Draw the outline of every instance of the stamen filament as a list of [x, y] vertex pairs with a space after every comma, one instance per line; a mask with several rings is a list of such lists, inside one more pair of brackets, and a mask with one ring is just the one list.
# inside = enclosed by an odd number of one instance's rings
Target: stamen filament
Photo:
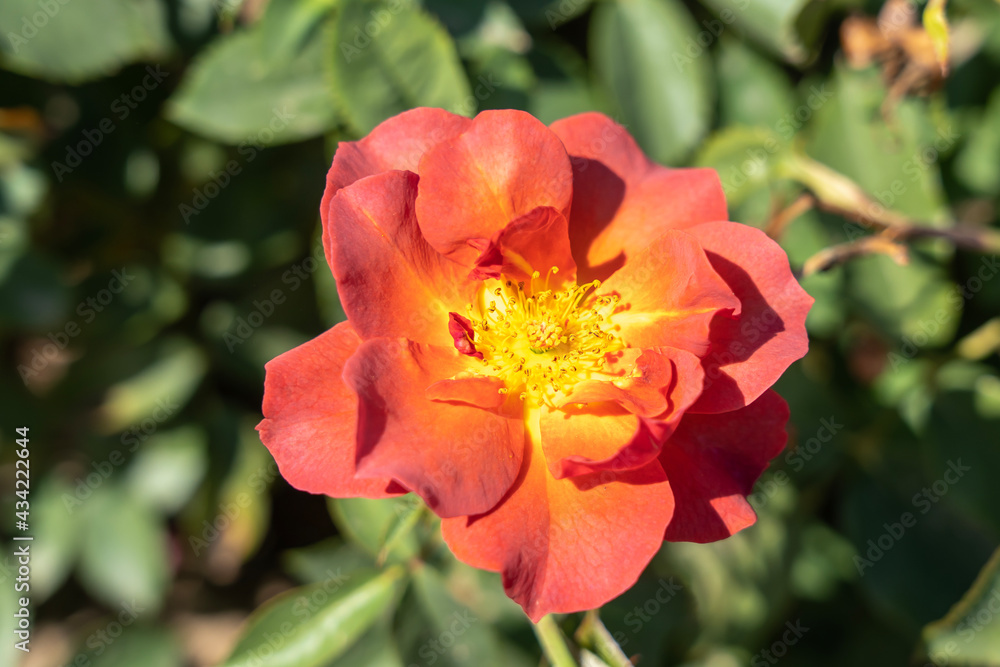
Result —
[[518, 395], [519, 400], [552, 405], [555, 399], [570, 392], [573, 385], [603, 371], [606, 355], [623, 347], [611, 319], [618, 302], [617, 295], [597, 297], [591, 295], [602, 284], [598, 280], [557, 290], [550, 285], [552, 276], [558, 275], [558, 267], [552, 266], [542, 282], [538, 271], [533, 272], [527, 289], [523, 280], [516, 283], [508, 279], [492, 282], [487, 290], [485, 285], [480, 299], [467, 308], [474, 335], [473, 343], [483, 355], [484, 371], [503, 379], [506, 386], [499, 391], [503, 395]]

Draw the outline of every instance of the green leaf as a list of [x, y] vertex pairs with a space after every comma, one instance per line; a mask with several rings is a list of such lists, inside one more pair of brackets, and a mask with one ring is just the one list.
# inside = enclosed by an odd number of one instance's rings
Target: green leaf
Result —
[[421, 502], [417, 501], [398, 513], [386, 530], [384, 538], [380, 547], [377, 559], [379, 564], [386, 562], [391, 553], [411, 536], [412, 532], [422, 518], [426, 516], [426, 506]]
[[319, 27], [321, 22], [334, 7], [335, 0], [270, 0], [258, 25], [261, 32], [259, 45], [261, 57], [271, 62], [284, 60], [283, 65], [307, 42], [312, 32]]
[[270, 521], [271, 504], [268, 492], [270, 486], [279, 476], [277, 465], [266, 448], [262, 446], [254, 425], [257, 417], [245, 416], [237, 427], [235, 456], [217, 493], [200, 495], [199, 502], [192, 502], [181, 518], [187, 533], [186, 543], [195, 557], [207, 562], [216, 575], [223, 578], [233, 576], [238, 568], [262, 543]]
[[[917, 632], [923, 625], [943, 615], [950, 604], [963, 593], [979, 568], [995, 547], [995, 543], [981, 535], [952, 501], [952, 494], [968, 482], [960, 478], [953, 489], [939, 495], [933, 491], [936, 484], [939, 491], [946, 474], [955, 479], [948, 466], [922, 475], [913, 455], [911, 442], [899, 437], [897, 442], [882, 445], [896, 447], [888, 455], [894, 457], [874, 471], [877, 477], [862, 477], [848, 488], [838, 515], [842, 518], [845, 533], [857, 551], [852, 558], [864, 593], [884, 616], [909, 632]], [[924, 495], [925, 489], [932, 494], [933, 501]], [[913, 586], [920, 579], [921, 586]]]
[[983, 52], [990, 55], [995, 63], [1000, 57], [1000, 12], [997, 12], [997, 0], [952, 0], [953, 8], [973, 19], [981, 33], [983, 41], [982, 46]]
[[714, 34], [729, 30], [750, 36], [759, 44], [791, 63], [804, 64], [818, 48], [818, 41], [832, 11], [842, 8], [861, 5], [858, 0], [832, 0], [825, 2], [816, 2], [812, 0], [718, 0], [702, 0], [704, 4], [713, 9], [718, 17], [712, 22], [706, 22], [706, 34]]
[[996, 550], [982, 570], [972, 586], [944, 618], [926, 626], [922, 634], [924, 653], [938, 665], [974, 665], [978, 667], [989, 667], [1000, 665], [1000, 615], [997, 610], [1000, 605], [1000, 549]]
[[369, 569], [375, 566], [374, 559], [354, 544], [346, 544], [338, 537], [333, 537], [303, 548], [286, 551], [282, 556], [283, 568], [301, 582], [307, 584], [316, 583], [330, 578], [337, 571], [348, 573], [361, 569]]
[[989, 387], [997, 383], [997, 376], [984, 373], [983, 367], [954, 363], [941, 366], [935, 382], [940, 387], [955, 381], [957, 374], [968, 375], [960, 380], [969, 386], [969, 390], [953, 389], [942, 390], [936, 397], [930, 409], [922, 444], [923, 459], [927, 476], [931, 479], [941, 478], [946, 474], [955, 480], [957, 473], [948, 472], [954, 465], [967, 468], [955, 483], [946, 487], [948, 500], [961, 510], [964, 516], [980, 525], [989, 534], [1000, 537], [1000, 488], [993, 473], [1000, 464], [1000, 448], [996, 436], [1000, 429], [1000, 415], [990, 414], [987, 404]]
[[[399, 653], [394, 636], [391, 631], [391, 619], [381, 619], [360, 638], [346, 653], [338, 658], [330, 667], [407, 667]], [[411, 662], [408, 667], [413, 667]]]
[[[181, 667], [185, 664], [183, 652], [176, 639], [169, 630], [140, 627], [128, 627], [115, 640], [107, 630], [102, 634], [88, 636], [87, 644], [78, 651], [74, 658], [80, 662], [71, 664], [84, 664], [94, 667], [133, 667], [138, 664], [147, 667]], [[115, 619], [105, 621], [113, 631], [119, 622]]]
[[[0, 664], [11, 665], [17, 665], [19, 660], [24, 657], [25, 653], [15, 647], [15, 643], [23, 641], [22, 637], [14, 634], [18, 629], [18, 618], [14, 616], [21, 608], [19, 601], [22, 596], [21, 592], [16, 591], [13, 580], [4, 577], [3, 585], [0, 589], [0, 630], [6, 640], [0, 645]], [[10, 554], [17, 543], [4, 541], [3, 547], [6, 554]], [[17, 560], [5, 555], [9, 563]], [[29, 614], [34, 614], [29, 606]], [[30, 642], [27, 647], [32, 647]]]
[[921, 349], [943, 346], [951, 340], [960, 322], [964, 302], [939, 267], [915, 254], [908, 265], [900, 266], [888, 257], [878, 255], [856, 258], [846, 269], [850, 291], [855, 301], [871, 319], [895, 340], [894, 346], [908, 359], [917, 355]]
[[31, 501], [31, 513], [35, 539], [32, 548], [31, 591], [36, 602], [42, 602], [60, 587], [69, 573], [80, 551], [83, 530], [73, 488], [54, 475], [47, 478], [37, 490], [33, 490]]
[[527, 22], [533, 25], [544, 26], [551, 30], [555, 30], [567, 22], [583, 14], [594, 0], [508, 0], [511, 7]]
[[206, 363], [203, 352], [189, 341], [177, 339], [168, 341], [162, 346], [158, 360], [140, 372], [108, 389], [102, 412], [101, 430], [108, 434], [119, 432], [131, 426], [133, 438], [140, 432], [147, 437], [158, 426], [177, 414], [197, 388], [206, 370]]
[[857, 571], [853, 563], [854, 548], [843, 536], [827, 527], [824, 523], [816, 521], [804, 527], [801, 536], [802, 545], [791, 568], [791, 583], [797, 595], [802, 598], [824, 601], [831, 599], [837, 592], [838, 585], [846, 581], [850, 581], [856, 577]]
[[939, 162], [956, 144], [958, 135], [947, 119], [938, 126], [932, 121], [925, 104], [905, 100], [897, 106], [892, 127], [887, 126], [881, 115], [881, 107], [888, 92], [877, 70], [854, 71], [838, 66], [831, 84], [802, 84], [813, 92], [811, 100], [807, 94], [801, 119], [797, 116], [791, 127], [796, 130], [805, 123], [808, 131], [807, 153], [821, 163], [853, 180], [884, 208], [897, 211], [918, 221], [943, 225], [948, 223], [948, 214], [943, 204]]
[[155, 514], [143, 505], [131, 501], [127, 495], [116, 489], [101, 487], [85, 505], [85, 535], [79, 569], [80, 579], [91, 594], [115, 608], [127, 603], [133, 603], [138, 607], [155, 609], [159, 607], [169, 580], [166, 537]]
[[[20, 155], [23, 148], [8, 138], [2, 138], [0, 142], [0, 201], [0, 215], [23, 219], [34, 213], [43, 202], [45, 197], [49, 192], [49, 184], [43, 172], [23, 164], [24, 155]], [[6, 238], [4, 245], [11, 240]]]
[[259, 664], [261, 653], [266, 651], [268, 667], [323, 667], [347, 651], [393, 604], [404, 579], [404, 569], [396, 567], [380, 572], [360, 572], [348, 577], [339, 577], [287, 592], [268, 602], [253, 614], [243, 635], [224, 667], [246, 667]]
[[482, 21], [477, 30], [460, 40], [458, 46], [461, 57], [468, 65], [468, 72], [480, 110], [491, 109], [522, 109], [527, 107], [529, 93], [536, 85], [536, 76], [525, 53], [532, 45], [531, 39], [516, 15], [506, 4], [489, 4], [486, 9]]
[[1000, 193], [1000, 90], [995, 90], [991, 96], [979, 122], [972, 127], [955, 163], [955, 171], [968, 187], [980, 192], [993, 195]]
[[473, 597], [472, 590], [453, 588], [441, 573], [429, 566], [420, 566], [412, 571], [412, 585], [402, 603], [397, 618], [396, 636], [404, 659], [410, 664], [424, 661], [449, 667], [528, 667], [536, 662], [528, 659], [511, 646], [503, 645], [490, 620], [482, 617], [463, 600], [458, 599], [453, 591], [460, 590], [468, 597]]
[[621, 120], [651, 157], [659, 162], [676, 162], [682, 160], [703, 136], [711, 121], [713, 88], [709, 59], [702, 54], [692, 57], [686, 54], [688, 39], [699, 31], [684, 6], [673, 0], [635, 0], [628, 2], [601, 3], [594, 11], [590, 36], [592, 56], [598, 77], [611, 93], [621, 112]]
[[527, 630], [529, 622], [522, 608], [505, 593], [500, 573], [488, 571], [470, 566], [455, 559], [445, 546], [439, 542], [441, 546], [436, 555], [443, 556], [439, 561], [430, 555], [427, 562], [433, 562], [446, 580], [446, 586], [456, 600], [466, 606], [488, 626], [502, 630], [506, 634]]
[[187, 426], [167, 432], [153, 435], [142, 447], [129, 467], [126, 479], [126, 486], [131, 496], [155, 510], [168, 515], [176, 512], [188, 501], [205, 475], [208, 463], [206, 454], [207, 444], [204, 431], [196, 426]]
[[530, 95], [527, 110], [546, 125], [565, 117], [592, 110], [604, 110], [592, 87], [586, 62], [570, 45], [553, 40], [536, 43], [527, 56], [532, 65], [538, 80]]
[[[168, 103], [167, 118], [195, 132], [229, 144], [268, 145], [297, 141], [321, 134], [333, 127], [337, 119], [334, 101], [330, 94], [322, 64], [327, 52], [325, 33], [321, 26], [306, 27], [310, 21], [316, 24], [318, 7], [306, 2], [296, 14], [279, 17], [285, 22], [273, 29], [280, 34], [277, 38], [267, 31], [271, 23], [263, 21], [253, 28], [219, 38], [200, 56]], [[298, 30], [303, 43], [290, 39], [288, 32]]]
[[331, 51], [326, 57], [338, 103], [352, 129], [359, 134], [366, 134], [383, 120], [416, 106], [442, 107], [455, 113], [470, 115], [476, 112], [476, 99], [472, 94], [452, 40], [444, 29], [413, 2], [405, 0], [345, 0], [334, 18]]
[[82, 3], [71, 0], [53, 0], [49, 2], [10, 0], [0, 3], [0, 47], [5, 68], [32, 76], [61, 81], [80, 81], [110, 74], [128, 62], [161, 58], [170, 48], [166, 6], [157, 0], [88, 0]]
[[[644, 635], [651, 635], [661, 644], [664, 631], [675, 641], [690, 645], [696, 636], [720, 642], [722, 637], [733, 637], [763, 623], [767, 608], [783, 608], [792, 599], [787, 581], [790, 532], [793, 527], [786, 508], [796, 504], [781, 502], [776, 495], [758, 514], [758, 519], [753, 528], [712, 544], [671, 543], [663, 554], [670, 567], [649, 568], [640, 581], [645, 583], [607, 606], [603, 618], [615, 637], [621, 628], [631, 642], [622, 645], [629, 654], [643, 649]], [[619, 610], [623, 616], [634, 609], [636, 604], [655, 621], [636, 629], [628, 618], [622, 619], [615, 611]], [[782, 493], [794, 496], [792, 484], [781, 487]]]
[[725, 127], [732, 125], [758, 126], [776, 130], [781, 120], [793, 115], [795, 107], [795, 98], [786, 74], [774, 63], [741, 41], [723, 38], [718, 58], [718, 67], [721, 125]]
[[398, 526], [403, 517], [410, 515], [414, 507], [422, 503], [418, 498], [409, 495], [393, 499], [372, 499], [358, 498], [330, 499], [328, 503], [332, 517], [341, 533], [347, 538], [360, 546], [373, 556], [378, 557], [386, 546], [390, 547], [388, 552], [384, 555], [386, 562], [400, 562], [413, 557], [419, 551], [419, 541], [416, 534], [410, 530], [399, 535], [390, 546], [386, 543], [394, 527]]
[[698, 166], [710, 167], [718, 171], [729, 206], [738, 206], [752, 194], [773, 184], [776, 178], [776, 170], [787, 151], [787, 145], [772, 131], [757, 127], [732, 126], [712, 135], [699, 152], [695, 161]]
[[791, 62], [800, 63], [806, 59], [807, 52], [799, 37], [795, 27], [797, 17], [808, 4], [810, 0], [758, 0], [754, 2], [747, 0], [705, 0], [705, 4], [714, 9], [719, 16], [719, 20], [734, 24], [751, 35], [763, 45]]
[[[803, 289], [816, 299], [807, 317], [806, 324], [810, 333], [825, 336], [834, 336], [843, 330], [846, 309], [843, 297], [844, 270], [841, 266], [828, 271], [814, 274], [800, 280]], [[780, 238], [780, 244], [787, 253], [792, 266], [801, 266], [811, 255], [836, 242], [830, 233], [822, 224], [816, 211], [806, 211], [786, 227]]]

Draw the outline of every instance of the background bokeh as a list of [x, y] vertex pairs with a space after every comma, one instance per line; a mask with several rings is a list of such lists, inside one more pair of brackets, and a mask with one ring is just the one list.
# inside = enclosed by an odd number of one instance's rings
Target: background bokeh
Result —
[[[1000, 283], [995, 232], [1000, 186], [1000, 2], [952, 0], [946, 8], [951, 34], [947, 77], [920, 20], [924, 5], [853, 0], [563, 0], [555, 2], [443, 0], [4, 0], [0, 5], [0, 503], [4, 534], [33, 534], [30, 595], [34, 622], [30, 656], [12, 648], [17, 568], [12, 541], [0, 554], [0, 665], [143, 667], [231, 664], [322, 666], [537, 665], [541, 653], [525, 616], [502, 593], [499, 576], [471, 570], [451, 558], [429, 513], [411, 499], [328, 501], [289, 488], [258, 439], [264, 363], [344, 318], [318, 240], [318, 204], [336, 142], [361, 137], [383, 119], [416, 105], [440, 106], [469, 115], [489, 108], [523, 108], [547, 122], [585, 110], [600, 109], [623, 123], [652, 157], [667, 165], [708, 165], [720, 170], [734, 220], [764, 228], [783, 245], [816, 303], [808, 322], [812, 349], [777, 385], [791, 406], [790, 444], [756, 486], [757, 525], [720, 544], [666, 544], [636, 587], [602, 609], [600, 616], [623, 648], [643, 665], [1000, 665], [1000, 564], [991, 556], [1000, 541]], [[30, 528], [15, 529], [16, 427], [30, 428]], [[816, 272], [816, 252], [853, 242], [828, 272]], [[874, 232], [892, 215], [911, 231], [899, 242]], [[560, 619], [570, 635], [582, 616]]]

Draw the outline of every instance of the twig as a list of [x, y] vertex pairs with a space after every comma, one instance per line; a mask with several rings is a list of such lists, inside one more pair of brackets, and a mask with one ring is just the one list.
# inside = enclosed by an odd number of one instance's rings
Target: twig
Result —
[[840, 215], [876, 232], [875, 235], [821, 250], [804, 262], [801, 275], [806, 276], [826, 270], [853, 257], [871, 254], [887, 254], [899, 263], [905, 263], [907, 258], [902, 242], [924, 238], [942, 238], [959, 247], [985, 253], [1000, 253], [1000, 230], [960, 223], [946, 228], [939, 228], [915, 221], [900, 213], [886, 208], [873, 200], [860, 186], [847, 177], [801, 153], [792, 153], [779, 163], [779, 174], [800, 182], [810, 190], [819, 209]]
[[794, 201], [789, 205], [774, 214], [768, 222], [764, 229], [765, 233], [771, 238], [776, 240], [780, 238], [788, 224], [793, 221], [806, 212], [812, 209], [816, 204], [816, 198], [809, 193], [803, 193]]
[[949, 241], [956, 246], [980, 252], [1000, 252], [1000, 231], [991, 228], [960, 223], [946, 228], [939, 228], [912, 222], [903, 222], [898, 214], [892, 213], [884, 218], [862, 214], [831, 204], [820, 201], [816, 203], [820, 209], [840, 215], [867, 227], [886, 232], [893, 240], [902, 241], [926, 238], [941, 238]]
[[816, 273], [823, 272], [854, 257], [875, 254], [889, 255], [898, 265], [906, 265], [909, 260], [906, 247], [883, 235], [879, 235], [869, 236], [851, 242], [839, 244], [821, 250], [806, 260], [801, 271], [801, 277], [807, 277]]

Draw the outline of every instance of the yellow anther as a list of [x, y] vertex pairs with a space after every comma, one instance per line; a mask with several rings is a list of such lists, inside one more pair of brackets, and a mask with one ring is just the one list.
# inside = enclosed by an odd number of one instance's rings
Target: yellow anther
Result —
[[604, 354], [622, 348], [614, 326], [611, 305], [618, 302], [617, 296], [597, 296], [593, 291], [600, 285], [598, 281], [556, 289], [549, 281], [560, 270], [554, 266], [548, 270], [544, 284], [535, 282], [541, 276], [537, 270], [533, 272], [530, 286], [505, 277], [497, 281], [488, 281], [481, 295], [468, 309], [477, 349], [484, 356], [485, 372], [501, 378], [506, 386], [500, 390], [501, 395], [518, 393], [520, 399], [553, 405], [560, 395], [568, 393], [576, 382], [590, 378], [593, 373], [600, 373], [605, 363]]

